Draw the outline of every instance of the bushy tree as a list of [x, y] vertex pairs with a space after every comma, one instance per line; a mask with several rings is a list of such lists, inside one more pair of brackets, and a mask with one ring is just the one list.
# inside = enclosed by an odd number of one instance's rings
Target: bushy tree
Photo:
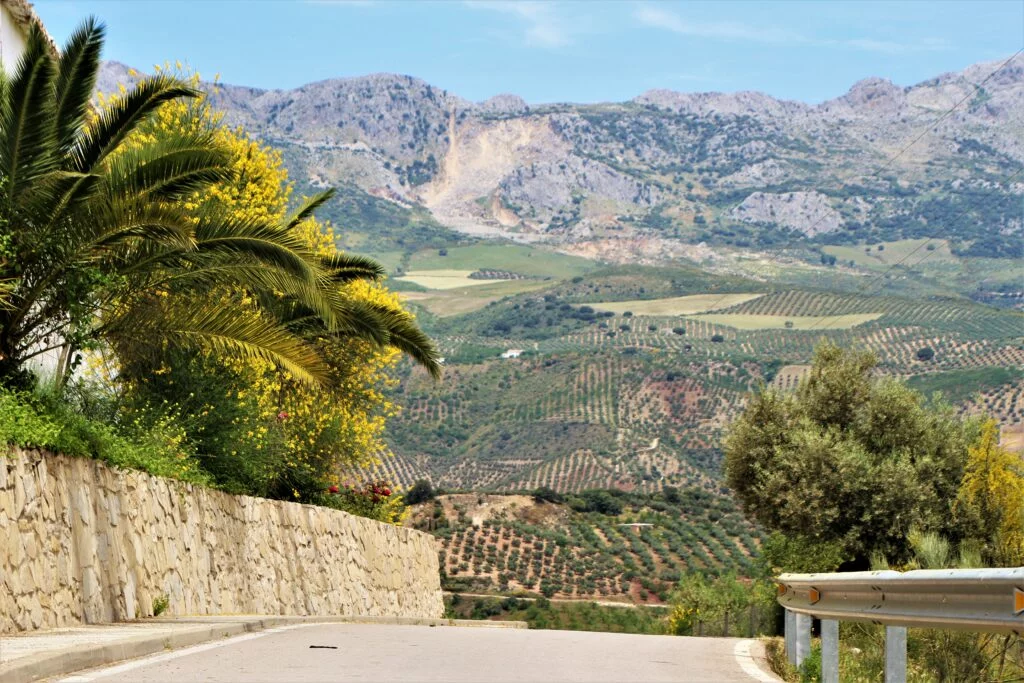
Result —
[[532, 494], [531, 494], [535, 502], [541, 503], [545, 502], [556, 503], [561, 503], [564, 501], [564, 497], [559, 493], [553, 489], [547, 486], [541, 486], [533, 490]]
[[966, 469], [957, 497], [957, 512], [973, 532], [972, 537], [982, 540], [985, 559], [995, 566], [1024, 566], [1024, 459], [999, 445], [999, 428], [993, 419], [984, 424], [980, 438], [970, 449]]
[[828, 341], [816, 348], [811, 371], [792, 396], [762, 387], [731, 427], [725, 441], [726, 477], [746, 513], [769, 529], [810, 544], [838, 544], [846, 560], [863, 568], [875, 552], [898, 561], [909, 556], [908, 533], [914, 527], [955, 539], [963, 535], [963, 528], [954, 521], [952, 508], [966, 463], [968, 447], [977, 433], [977, 422], [958, 420], [948, 406], [928, 401], [895, 379], [874, 379], [875, 358], [867, 352], [844, 351]]
[[436, 495], [434, 489], [429, 481], [425, 479], [420, 479], [415, 482], [403, 496], [406, 503], [410, 505], [414, 505], [432, 500]]

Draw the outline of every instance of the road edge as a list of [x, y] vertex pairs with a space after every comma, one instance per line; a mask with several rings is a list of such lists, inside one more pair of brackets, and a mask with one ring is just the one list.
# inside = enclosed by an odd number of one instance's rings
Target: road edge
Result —
[[782, 681], [769, 667], [763, 643], [754, 639], [743, 639], [735, 643], [733, 650], [734, 657], [745, 674], [761, 683], [778, 683]]
[[85, 670], [197, 645], [211, 641], [288, 625], [328, 623], [356, 623], [371, 624], [526, 629], [526, 622], [504, 622], [398, 617], [343, 617], [254, 616], [250, 617], [187, 617], [147, 620], [147, 623], [195, 623], [196, 627], [166, 634], [128, 637], [119, 642], [83, 645], [63, 650], [53, 650], [18, 658], [0, 665], [0, 683], [30, 683], [44, 679], [63, 677]]

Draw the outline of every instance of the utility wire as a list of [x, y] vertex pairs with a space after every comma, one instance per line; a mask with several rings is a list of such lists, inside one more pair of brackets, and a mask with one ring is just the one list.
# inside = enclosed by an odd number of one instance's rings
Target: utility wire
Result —
[[[847, 296], [861, 296], [876, 283], [882, 280], [893, 270], [904, 263], [912, 256], [938, 238], [933, 237], [926, 240], [890, 266], [885, 270], [862, 286], [858, 290]], [[1003, 189], [1003, 185], [1011, 182], [1018, 176], [1024, 173], [1024, 166], [1012, 174], [999, 182], [996, 187], [976, 201], [984, 201]], [[955, 221], [971, 212], [969, 207], [954, 216], [951, 222]], [[908, 268], [914, 268], [935, 252], [928, 251], [924, 256]], [[813, 325], [806, 330], [808, 331], [815, 329], [834, 316], [823, 316], [820, 324]], [[855, 313], [846, 313], [835, 318], [836, 322]]]

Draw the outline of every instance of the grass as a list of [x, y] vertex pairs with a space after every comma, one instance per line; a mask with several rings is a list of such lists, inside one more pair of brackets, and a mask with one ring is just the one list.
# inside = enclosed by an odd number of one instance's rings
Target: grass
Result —
[[[855, 265], [863, 267], [885, 267], [902, 262], [909, 257], [911, 263], [926, 256], [929, 263], [945, 261], [958, 261], [957, 257], [951, 253], [948, 242], [944, 240], [930, 240], [922, 238], [879, 243], [862, 246], [824, 246], [822, 251], [837, 258], [841, 262], [853, 261]], [[927, 251], [926, 242], [934, 246], [935, 250]], [[884, 250], [878, 251], [879, 244], [884, 246]]]
[[665, 316], [690, 315], [707, 311], [730, 307], [756, 299], [765, 295], [760, 293], [738, 293], [736, 294], [702, 294], [668, 298], [599, 303], [591, 304], [594, 309], [609, 311], [620, 314], [628, 311], [638, 315]]
[[463, 286], [446, 289], [435, 288], [425, 292], [403, 292], [403, 296], [409, 301], [425, 308], [433, 314], [443, 318], [473, 312], [485, 307], [490, 303], [512, 295], [531, 291], [550, 286], [549, 282], [534, 280], [463, 280]]
[[404, 256], [404, 252], [400, 251], [382, 251], [365, 254], [384, 265], [388, 273], [394, 272], [400, 265]]
[[485, 280], [470, 279], [469, 275], [475, 271], [467, 270], [441, 269], [437, 270], [430, 270], [412, 271], [395, 280], [411, 282], [431, 290], [447, 290], [484, 285], [491, 281]]
[[1018, 368], [990, 366], [919, 375], [907, 379], [908, 386], [926, 395], [930, 395], [937, 391], [942, 393], [945, 400], [954, 404], [962, 402], [970, 398], [976, 393], [1021, 379], [1022, 371]]
[[714, 314], [698, 315], [693, 317], [709, 323], [721, 325], [743, 330], [787, 329], [800, 330], [848, 329], [880, 318], [883, 313], [859, 313], [854, 314], [827, 316], [796, 316], [745, 314]]
[[440, 255], [440, 250], [422, 250], [410, 256], [409, 269], [416, 271], [440, 269], [467, 269], [472, 271], [483, 269], [508, 271], [527, 276], [565, 279], [584, 274], [598, 268], [598, 263], [582, 258], [520, 245], [498, 244], [479, 244], [469, 246], [448, 248], [445, 256]]

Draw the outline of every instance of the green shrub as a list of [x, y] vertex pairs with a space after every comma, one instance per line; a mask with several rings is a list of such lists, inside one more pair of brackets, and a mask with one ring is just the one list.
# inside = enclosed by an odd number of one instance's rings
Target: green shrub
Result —
[[60, 398], [47, 394], [33, 395], [0, 389], [0, 438], [4, 443], [25, 447], [35, 447], [70, 456], [94, 458], [120, 468], [140, 470], [156, 476], [172, 478], [203, 485], [210, 485], [211, 479], [200, 467], [194, 452], [187, 443], [183, 430], [172, 417], [139, 414], [115, 428], [85, 416]]

